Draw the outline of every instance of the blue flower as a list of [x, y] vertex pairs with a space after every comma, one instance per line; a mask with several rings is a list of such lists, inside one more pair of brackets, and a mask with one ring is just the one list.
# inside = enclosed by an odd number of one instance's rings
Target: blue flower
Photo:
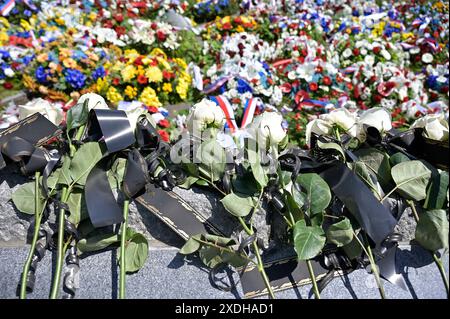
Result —
[[92, 77], [95, 81], [96, 80], [99, 78], [103, 78], [106, 74], [105, 70], [103, 66], [101, 66], [94, 70], [94, 71], [92, 75]]
[[66, 69], [65, 72], [65, 78], [72, 88], [76, 89], [80, 89], [84, 87], [86, 79], [86, 77], [83, 73], [78, 70], [72, 69]]
[[24, 10], [24, 15], [28, 17], [30, 17], [32, 14], [33, 13], [29, 10]]
[[239, 78], [237, 82], [237, 91], [241, 94], [248, 92], [250, 92], [252, 93], [253, 91], [250, 85], [244, 80], [240, 78]]
[[35, 76], [38, 82], [42, 84], [47, 84], [48, 82], [48, 78], [49, 72], [43, 66], [39, 66], [36, 70], [35, 72]]

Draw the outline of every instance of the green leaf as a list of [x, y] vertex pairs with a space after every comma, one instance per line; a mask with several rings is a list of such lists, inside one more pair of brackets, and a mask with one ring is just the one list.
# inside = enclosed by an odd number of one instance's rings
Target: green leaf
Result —
[[255, 179], [258, 183], [261, 189], [262, 189], [267, 186], [268, 181], [268, 177], [262, 167], [260, 161], [259, 150], [258, 148], [258, 152], [250, 148], [248, 150], [247, 148], [248, 160], [252, 169], [252, 173]]
[[431, 176], [431, 172], [422, 162], [417, 160], [412, 160], [414, 161], [404, 162], [398, 164], [392, 168], [392, 177], [396, 184], [397, 191], [403, 196], [408, 199], [413, 199], [418, 201], [422, 200], [426, 198], [426, 194], [427, 186], [429, 182]]
[[325, 233], [321, 227], [317, 226], [306, 226], [305, 220], [299, 220], [294, 226], [294, 247], [297, 254], [299, 260], [308, 260], [318, 255], [324, 246], [326, 241]]
[[67, 204], [69, 207], [70, 211], [70, 215], [68, 216], [68, 220], [72, 223], [76, 225], [77, 225], [81, 222], [80, 221], [85, 219], [88, 217], [87, 208], [85, 205], [84, 194], [83, 190], [76, 189], [71, 192], [68, 199]]
[[135, 272], [141, 269], [144, 265], [147, 259], [148, 255], [148, 244], [147, 240], [143, 234], [135, 232], [128, 228], [127, 231], [127, 239], [125, 249], [125, 272], [130, 273]]
[[344, 216], [344, 219], [336, 223], [331, 225], [326, 231], [326, 236], [329, 242], [333, 243], [339, 247], [341, 247], [348, 244], [352, 241], [353, 237], [353, 229], [349, 219]]
[[431, 210], [420, 214], [420, 218], [418, 222], [415, 234], [415, 239], [425, 248], [433, 252], [435, 252], [441, 249], [448, 249], [449, 231], [449, 224], [446, 211], [441, 209], [437, 210]]
[[51, 173], [51, 174], [47, 179], [47, 186], [51, 191], [51, 189], [55, 189], [58, 183], [59, 177], [61, 173], [61, 168], [59, 168], [57, 169]]
[[400, 163], [410, 161], [410, 160], [407, 156], [400, 152], [398, 152], [394, 154], [390, 157], [390, 162], [391, 166], [394, 166]]
[[111, 232], [106, 233], [102, 231], [97, 231], [92, 235], [82, 239], [78, 242], [77, 247], [83, 253], [87, 252], [91, 252], [101, 250], [107, 247], [120, 241], [120, 237], [116, 234], [110, 233]]
[[369, 170], [365, 163], [360, 161], [358, 161], [353, 163], [353, 170], [371, 190], [377, 197], [380, 201], [382, 197], [374, 180], [373, 180]]
[[368, 148], [366, 149], [361, 149], [355, 152], [359, 159], [361, 161], [365, 163], [367, 167], [375, 173], [378, 180], [383, 188], [390, 186], [391, 176], [391, 168], [388, 157], [385, 153], [381, 152], [374, 148]]
[[[12, 200], [18, 210], [23, 213], [33, 215], [35, 214], [35, 183], [31, 182], [21, 185], [12, 195]], [[43, 206], [45, 199], [40, 191], [39, 203], [39, 207]]]
[[70, 167], [70, 175], [73, 181], [80, 185], [85, 185], [88, 174], [102, 157], [102, 150], [100, 144], [96, 142], [89, 142], [80, 146], [73, 158]]
[[308, 211], [310, 215], [312, 215], [320, 213], [327, 208], [331, 200], [331, 192], [328, 185], [318, 174], [314, 173], [309, 173], [305, 174], [300, 174], [297, 179], [297, 182], [306, 190], [307, 194], [307, 203], [309, 204]]
[[199, 250], [201, 246], [201, 243], [196, 239], [200, 237], [200, 235], [196, 235], [191, 237], [190, 237], [180, 250], [179, 252], [182, 254], [186, 255], [191, 254]]
[[64, 155], [62, 159], [63, 164], [62, 165], [58, 181], [58, 184], [66, 185], [69, 186], [72, 182], [73, 181], [70, 174], [71, 159], [70, 158], [68, 155]]
[[185, 181], [181, 184], [177, 186], [185, 189], [188, 189], [199, 180], [199, 178], [191, 176], [189, 176], [184, 180]]
[[67, 111], [66, 121], [67, 125], [67, 132], [68, 132], [73, 129], [77, 128], [87, 123], [88, 119], [89, 112], [88, 105], [89, 99], [86, 99], [84, 103], [80, 104], [77, 104], [71, 108]]
[[237, 175], [233, 176], [232, 182], [233, 188], [236, 192], [244, 194], [251, 196], [254, 196], [258, 191], [257, 183], [252, 173], [246, 172], [243, 176]]
[[353, 238], [350, 243], [347, 244], [342, 247], [342, 248], [346, 254], [349, 258], [349, 259], [353, 259], [361, 256], [362, 252], [362, 248], [355, 236], [353, 236]]
[[202, 143], [198, 149], [196, 158], [200, 162], [199, 171], [205, 175], [208, 179], [212, 181], [216, 181], [220, 179], [224, 172], [226, 163], [226, 157], [225, 152], [222, 146], [215, 140], [209, 140]]
[[207, 182], [203, 180], [200, 179], [195, 182], [197, 185], [204, 186], [209, 186], [208, 182]]
[[320, 141], [319, 140], [317, 144], [319, 148], [323, 149], [334, 150], [345, 160], [345, 154], [342, 148], [339, 144], [335, 143], [325, 143]]
[[233, 215], [237, 217], [244, 217], [248, 215], [252, 210], [254, 206], [256, 201], [254, 197], [243, 194], [237, 193], [230, 193], [221, 200], [222, 204], [224, 205], [225, 209]]
[[445, 171], [437, 172], [433, 172], [430, 186], [427, 193], [427, 197], [424, 206], [424, 208], [428, 210], [437, 209], [443, 209], [447, 196], [448, 189], [449, 185], [449, 173]]

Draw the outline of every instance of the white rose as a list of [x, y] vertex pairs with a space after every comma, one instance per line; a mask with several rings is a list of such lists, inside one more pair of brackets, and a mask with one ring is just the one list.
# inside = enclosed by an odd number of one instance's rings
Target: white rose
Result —
[[428, 64], [432, 62], [433, 61], [433, 57], [430, 53], [426, 53], [422, 56], [422, 60], [423, 62]]
[[434, 140], [441, 141], [449, 141], [449, 124], [445, 118], [443, 114], [431, 114], [423, 117], [415, 121], [411, 127], [412, 128], [424, 128], [424, 132], [423, 135], [427, 138]]
[[109, 109], [109, 108], [105, 101], [103, 97], [97, 94], [93, 93], [87, 93], [82, 95], [79, 99], [77, 103], [79, 104], [83, 104], [87, 99], [88, 101], [88, 107], [89, 111], [95, 108], [96, 109]]
[[409, 52], [411, 53], [409, 54], [418, 54], [420, 52], [420, 48], [418, 47], [414, 47], [412, 48], [411, 48]]
[[347, 132], [350, 136], [356, 137], [358, 133], [358, 129], [356, 123], [356, 117], [355, 113], [350, 113], [347, 109], [343, 108], [338, 109], [334, 110], [327, 114], [321, 115], [320, 118], [328, 122], [329, 124], [338, 126]]
[[359, 119], [359, 123], [361, 126], [365, 125], [376, 128], [379, 132], [383, 132], [388, 131], [392, 129], [391, 114], [384, 109], [379, 107], [375, 107], [368, 110], [363, 113]]
[[203, 99], [202, 101], [194, 105], [191, 109], [186, 121], [187, 126], [190, 132], [194, 134], [200, 133], [209, 127], [222, 127], [225, 117], [225, 116], [221, 108], [211, 101], [207, 99]]
[[[148, 111], [143, 107], [142, 103], [135, 101], [132, 102], [123, 102], [119, 103], [118, 110], [124, 110], [126, 114], [133, 132], [135, 131], [139, 117], [144, 114]], [[154, 113], [157, 114], [161, 114], [159, 113]], [[156, 121], [157, 122], [160, 120]]]
[[41, 98], [39, 98], [29, 102], [24, 105], [19, 105], [19, 120], [22, 120], [31, 115], [38, 112], [45, 116], [47, 119], [56, 125], [59, 125], [63, 119], [63, 113], [61, 109], [55, 105]]
[[267, 145], [267, 141], [272, 145], [276, 145], [280, 143], [286, 136], [286, 132], [282, 126], [283, 118], [281, 114], [276, 112], [265, 112], [255, 118], [251, 126], [256, 129], [257, 138], [259, 142]]
[[314, 119], [307, 124], [306, 131], [306, 144], [310, 146], [312, 132], [318, 135], [328, 135], [330, 134], [332, 130], [332, 126], [328, 122], [321, 119]]

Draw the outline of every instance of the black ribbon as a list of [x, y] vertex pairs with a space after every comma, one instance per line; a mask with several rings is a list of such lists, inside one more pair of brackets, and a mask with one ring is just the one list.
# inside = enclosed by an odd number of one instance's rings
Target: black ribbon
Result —
[[88, 128], [88, 140], [97, 141], [103, 143], [106, 147], [106, 152], [100, 162], [92, 169], [87, 178], [85, 188], [85, 198], [89, 216], [93, 226], [97, 228], [111, 225], [123, 222], [122, 211], [116, 201], [108, 180], [106, 168], [109, 161], [108, 155], [125, 149], [135, 143], [135, 137], [125, 112], [118, 110], [114, 110], [92, 109], [90, 116], [90, 120]]

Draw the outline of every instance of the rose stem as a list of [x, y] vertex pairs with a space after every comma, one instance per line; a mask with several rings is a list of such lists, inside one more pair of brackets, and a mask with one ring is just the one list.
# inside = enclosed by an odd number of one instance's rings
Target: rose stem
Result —
[[311, 262], [311, 260], [306, 260], [306, 262], [312, 283], [313, 287], [313, 291], [316, 299], [321, 299], [320, 293], [318, 288], [316, 279], [313, 268]]
[[126, 235], [127, 225], [129, 206], [129, 201], [127, 198], [124, 202], [123, 213], [124, 222], [122, 224], [121, 235], [120, 258], [120, 274], [119, 295], [119, 299], [125, 299], [125, 278], [126, 274], [125, 261], [125, 253]]
[[40, 173], [38, 170], [35, 174], [35, 222], [33, 236], [28, 256], [23, 268], [20, 290], [20, 299], [26, 299], [26, 286], [28, 275], [35, 249], [36, 245], [38, 239], [42, 216], [42, 212], [40, 211], [39, 202], [39, 185]]

